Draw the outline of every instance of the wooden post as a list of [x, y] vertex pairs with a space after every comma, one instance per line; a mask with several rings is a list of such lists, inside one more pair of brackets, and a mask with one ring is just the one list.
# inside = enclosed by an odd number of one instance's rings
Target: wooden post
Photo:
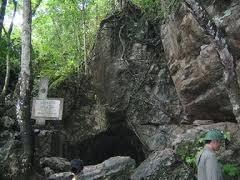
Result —
[[[39, 84], [38, 100], [39, 99], [47, 99], [48, 89], [49, 79], [46, 77], [42, 78], [41, 77]], [[45, 125], [45, 120], [47, 119], [43, 118], [37, 118], [36, 120], [36, 124], [39, 125]]]

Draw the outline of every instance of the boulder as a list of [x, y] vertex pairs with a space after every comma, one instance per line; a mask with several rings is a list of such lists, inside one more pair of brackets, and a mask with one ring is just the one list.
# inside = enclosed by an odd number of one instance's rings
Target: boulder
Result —
[[[81, 179], [88, 180], [92, 180], [96, 179], [101, 180], [128, 180], [131, 174], [135, 168], [135, 161], [129, 157], [123, 157], [117, 156], [119, 157], [113, 157], [99, 164], [91, 166], [85, 166], [79, 178]], [[69, 172], [63, 172], [65, 173], [61, 173], [50, 175], [49, 179], [53, 180], [62, 177], [64, 180], [64, 177], [68, 177], [72, 174]]]
[[[169, 70], [182, 105], [186, 114], [191, 121], [198, 119], [207, 120], [211, 119], [216, 122], [221, 121], [235, 121], [233, 110], [228, 91], [223, 78], [224, 69], [217, 50], [213, 41], [212, 37], [207, 35], [207, 31], [203, 28], [193, 12], [185, 3], [184, 2], [176, 13], [171, 15], [167, 22], [162, 27], [161, 36], [164, 49]], [[206, 22], [209, 20], [205, 17]]]
[[107, 160], [100, 164], [93, 166], [86, 166], [83, 171], [83, 175], [80, 176], [80, 180], [82, 176], [82, 178], [88, 180], [92, 180], [96, 179], [103, 180], [107, 179], [110, 180], [128, 180], [131, 174], [135, 168], [135, 161], [129, 157], [123, 157], [117, 156], [119, 157], [113, 157]]
[[176, 155], [172, 149], [166, 149], [164, 150], [157, 150], [150, 155], [146, 160], [139, 165], [131, 177], [131, 180], [142, 180], [140, 179], [147, 180], [174, 180], [178, 179], [185, 180], [191, 180], [195, 179], [190, 169], [186, 166], [184, 164], [181, 160], [179, 156]]

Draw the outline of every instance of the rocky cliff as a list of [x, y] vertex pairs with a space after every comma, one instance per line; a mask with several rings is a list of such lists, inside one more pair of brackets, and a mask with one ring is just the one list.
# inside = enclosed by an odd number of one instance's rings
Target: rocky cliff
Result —
[[147, 20], [140, 10], [130, 4], [121, 12], [106, 19], [102, 22], [92, 57], [89, 62], [89, 70], [101, 104], [105, 105], [107, 113], [116, 114], [125, 114], [125, 120], [138, 136], [144, 146], [151, 150], [167, 142], [163, 138], [167, 136], [160, 133], [170, 133], [168, 127], [186, 123], [191, 124], [196, 120], [211, 120], [215, 123], [220, 122], [238, 122], [239, 117], [238, 113], [239, 109], [238, 60], [239, 60], [237, 35], [239, 28], [238, 21], [239, 17], [238, 10], [240, 4], [236, 1], [219, 2], [213, 1], [202, 2], [194, 1], [182, 1], [176, 9], [163, 23]]
[[[96, 88], [96, 94], [101, 99], [100, 103], [106, 107], [106, 111], [112, 115], [111, 121], [120, 114], [124, 114], [124, 119], [140, 140], [146, 154], [156, 151], [169, 157], [174, 156], [165, 148], [173, 148], [178, 152], [179, 143], [192, 142], [209, 129], [218, 128], [230, 133], [234, 139], [232, 147], [225, 147], [232, 152], [227, 156], [229, 161], [235, 162], [234, 157], [239, 151], [239, 114], [239, 92], [239, 35], [239, 10], [240, 6], [238, 1], [201, 1], [187, 0], [180, 2], [178, 6], [163, 22], [150, 20], [145, 17], [138, 8], [129, 4], [120, 12], [102, 22], [94, 50], [88, 66], [92, 81]], [[172, 179], [160, 171], [161, 157], [159, 161], [156, 153], [143, 162], [131, 178], [136, 179], [143, 177], [147, 179]], [[185, 179], [180, 174], [175, 179]], [[151, 163], [156, 164], [155, 168], [149, 167]], [[144, 172], [144, 168], [149, 169]], [[173, 168], [175, 162], [172, 162]]]
[[[70, 160], [76, 157], [81, 158], [88, 164], [97, 164], [113, 156], [128, 156], [135, 159], [138, 167], [131, 174], [131, 179], [194, 179], [194, 167], [190, 157], [194, 156], [199, 147], [198, 140], [208, 129], [217, 128], [231, 135], [230, 143], [226, 143], [220, 154], [221, 162], [240, 165], [240, 116], [239, 112], [240, 104], [240, 91], [239, 87], [240, 75], [240, 33], [240, 3], [236, 0], [207, 0], [187, 0], [178, 2], [172, 13], [163, 20], [147, 18], [141, 9], [129, 2], [122, 9], [102, 21], [92, 53], [88, 61], [88, 74], [78, 78], [72, 78], [62, 84], [60, 88], [51, 92], [50, 96], [62, 96], [65, 100], [63, 118], [63, 123], [59, 126], [49, 123], [37, 136], [36, 150], [39, 158], [47, 156], [61, 156]], [[9, 151], [16, 146], [6, 144], [0, 147], [5, 150], [0, 154], [4, 158], [3, 162], [15, 162], [11, 159], [6, 161], [9, 156]], [[4, 133], [10, 139], [14, 139], [12, 135], [5, 131], [0, 136], [4, 138]], [[1, 127], [7, 128], [3, 117]], [[6, 168], [12, 163], [7, 163]]]

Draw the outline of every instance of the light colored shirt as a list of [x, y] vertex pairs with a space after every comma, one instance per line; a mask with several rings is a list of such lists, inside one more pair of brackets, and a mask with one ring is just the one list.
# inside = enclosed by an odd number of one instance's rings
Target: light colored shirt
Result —
[[223, 180], [222, 172], [221, 167], [217, 160], [215, 152], [207, 147], [205, 147], [202, 152], [197, 155], [196, 161], [198, 173], [197, 174], [197, 179], [200, 180]]

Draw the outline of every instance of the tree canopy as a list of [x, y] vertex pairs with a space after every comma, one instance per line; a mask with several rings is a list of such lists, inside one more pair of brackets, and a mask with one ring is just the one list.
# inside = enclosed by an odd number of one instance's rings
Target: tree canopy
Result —
[[[80, 73], [85, 71], [85, 62], [88, 57], [93, 46], [100, 23], [107, 15], [111, 15], [117, 8], [115, 8], [120, 1], [114, 0], [32, 0], [32, 47], [33, 51], [32, 62], [33, 74], [35, 78], [42, 76], [46, 76], [50, 77], [51, 86], [55, 86], [67, 77], [74, 73]], [[1, 50], [0, 51], [0, 59], [1, 79], [0, 88], [3, 88], [4, 77], [7, 71], [6, 64], [6, 58], [7, 52], [10, 52], [9, 65], [11, 77], [16, 77], [20, 69], [20, 44], [21, 40], [20, 36], [21, 32], [20, 26], [22, 10], [22, 0], [2, 0], [1, 15], [0, 22], [2, 17], [5, 17], [3, 21], [3, 27], [1, 32], [0, 41]], [[131, 0], [136, 4], [142, 8], [142, 10], [150, 16], [160, 17], [161, 18], [165, 16], [171, 8], [174, 5], [181, 0], [167, 1], [163, 0], [159, 1], [149, 0]], [[7, 32], [13, 16], [14, 8], [14, 2], [17, 2], [16, 10], [16, 14], [12, 32], [10, 36], [10, 41], [6, 40], [8, 36]], [[3, 7], [5, 7], [5, 11], [3, 12]]]

